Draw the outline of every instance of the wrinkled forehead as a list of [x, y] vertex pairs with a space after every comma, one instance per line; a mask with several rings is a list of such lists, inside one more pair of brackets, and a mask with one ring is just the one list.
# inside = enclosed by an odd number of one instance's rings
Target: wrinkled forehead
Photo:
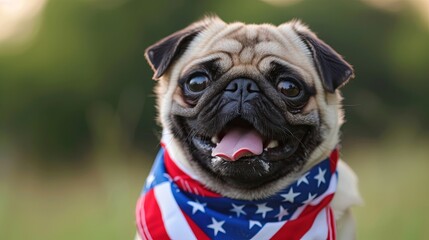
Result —
[[312, 69], [311, 55], [306, 46], [302, 41], [291, 25], [281, 25], [279, 27], [267, 24], [259, 25], [247, 25], [240, 23], [235, 23], [229, 25], [209, 27], [197, 40], [194, 50], [194, 59], [186, 66], [189, 68], [195, 65], [210, 61], [217, 59], [219, 63], [224, 70], [240, 66], [251, 66], [262, 72], [266, 71], [270, 66], [272, 62], [277, 62], [304, 74]]

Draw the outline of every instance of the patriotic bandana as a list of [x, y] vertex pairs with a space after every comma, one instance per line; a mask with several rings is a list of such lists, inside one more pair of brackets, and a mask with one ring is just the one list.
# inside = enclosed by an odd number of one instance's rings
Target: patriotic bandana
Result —
[[330, 204], [335, 192], [338, 179], [336, 169], [338, 158], [338, 150], [334, 150], [329, 157], [316, 165], [304, 174], [295, 182], [276, 194], [266, 199], [251, 201], [227, 198], [207, 189], [193, 176], [171, 158], [164, 144], [157, 156], [142, 193], [137, 204], [136, 212], [138, 232], [143, 239], [155, 240], [164, 239], [289, 239], [318, 239], [335, 239], [335, 222]]

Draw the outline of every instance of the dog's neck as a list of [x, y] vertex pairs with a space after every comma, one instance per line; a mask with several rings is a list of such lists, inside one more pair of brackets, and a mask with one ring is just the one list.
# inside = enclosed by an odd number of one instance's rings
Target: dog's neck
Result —
[[[244, 189], [239, 189], [220, 183], [215, 182], [217, 181], [203, 171], [198, 165], [189, 160], [190, 156], [185, 153], [181, 144], [174, 136], [173, 134], [164, 128], [161, 141], [168, 151], [175, 154], [172, 159], [176, 165], [193, 178], [201, 182], [205, 183], [205, 185], [213, 191], [223, 193], [221, 194], [232, 198], [252, 200], [253, 199], [260, 199], [265, 198], [283, 189], [298, 179], [309, 170], [314, 167], [317, 163], [330, 156], [330, 152], [337, 146], [331, 141], [322, 143], [311, 155], [305, 166], [299, 171], [283, 177], [279, 180], [257, 189], [250, 190]], [[330, 147], [331, 151], [325, 151]]]

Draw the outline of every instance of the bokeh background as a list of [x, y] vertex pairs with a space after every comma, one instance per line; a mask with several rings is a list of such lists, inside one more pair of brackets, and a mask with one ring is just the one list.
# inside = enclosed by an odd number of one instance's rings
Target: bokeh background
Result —
[[184, 27], [208, 13], [215, 13], [226, 21], [244, 21], [250, 23], [269, 23], [279, 24], [294, 18], [302, 19], [323, 39], [344, 56], [356, 69], [356, 78], [343, 88], [344, 100], [347, 122], [343, 127], [342, 156], [355, 170], [360, 178], [360, 188], [366, 204], [354, 209], [358, 225], [358, 239], [429, 239], [429, 128], [429, 0], [267, 0], [263, 1], [195, 0], [0, 0], [0, 239], [132, 239], [134, 232], [134, 205], [157, 150], [160, 130], [155, 121], [152, 73], [143, 56], [146, 47], [165, 36]]

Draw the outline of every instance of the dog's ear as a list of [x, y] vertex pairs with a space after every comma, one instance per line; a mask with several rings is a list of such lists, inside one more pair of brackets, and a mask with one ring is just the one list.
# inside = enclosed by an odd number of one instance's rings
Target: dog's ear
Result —
[[191, 41], [202, 31], [206, 28], [212, 18], [205, 18], [205, 19], [195, 23], [191, 25], [186, 28], [172, 34], [166, 37], [154, 44], [148, 47], [145, 52], [145, 56], [150, 65], [154, 72], [153, 79], [158, 79], [167, 71], [169, 67], [180, 55], [184, 53]]
[[335, 93], [335, 90], [346, 84], [348, 80], [354, 77], [354, 71], [351, 65], [345, 61], [341, 55], [340, 55], [333, 49], [323, 41], [321, 40], [312, 32], [304, 25], [297, 21], [294, 25], [295, 30], [307, 47], [311, 53], [319, 74], [322, 80], [323, 86], [325, 90], [331, 93]]

